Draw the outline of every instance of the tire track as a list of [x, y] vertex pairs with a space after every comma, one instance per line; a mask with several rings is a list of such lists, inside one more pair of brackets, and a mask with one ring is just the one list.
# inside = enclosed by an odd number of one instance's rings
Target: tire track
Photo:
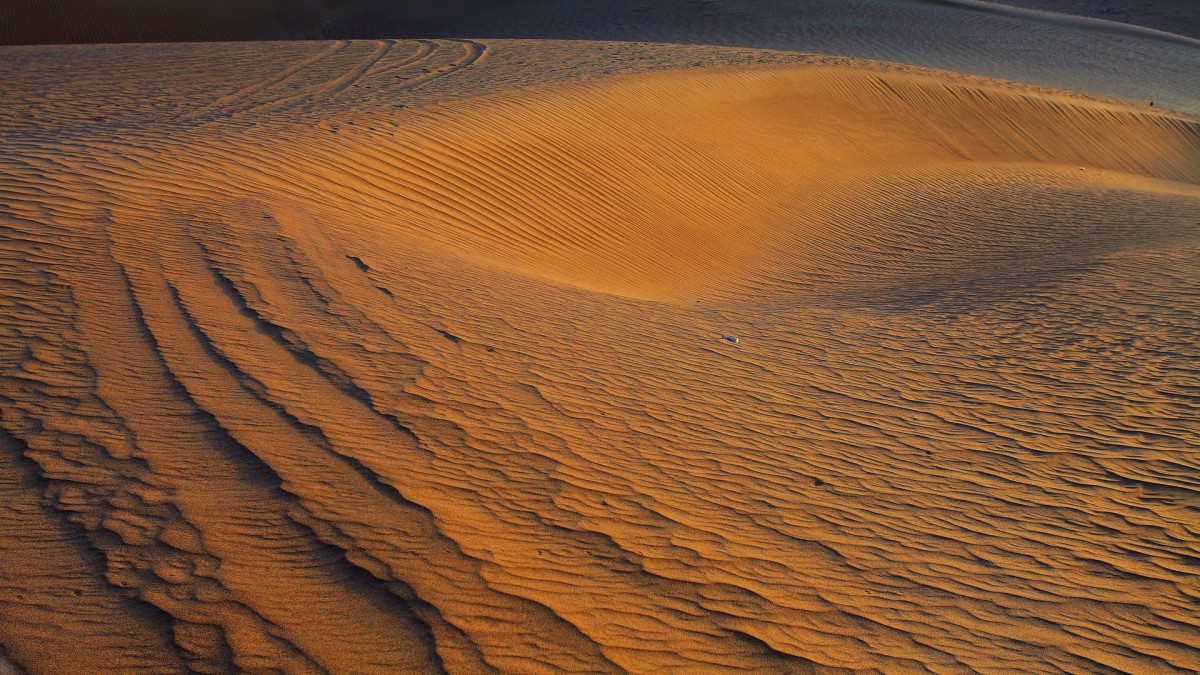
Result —
[[465, 53], [463, 57], [440, 70], [425, 77], [410, 81], [403, 86], [407, 89], [412, 90], [419, 89], [432, 82], [457, 73], [473, 65], [483, 57], [486, 51], [486, 46], [481, 43], [469, 40], [457, 40], [446, 40], [462, 46]]
[[309, 105], [316, 104], [322, 100], [333, 96], [360, 82], [380, 61], [388, 56], [395, 44], [395, 40], [382, 40], [377, 42], [376, 48], [358, 67], [350, 69], [342, 75], [319, 85], [314, 85], [311, 90], [286, 98], [261, 104], [254, 109], [256, 112], [277, 111], [294, 106], [302, 102]]
[[417, 49], [413, 55], [384, 65], [376, 64], [373, 70], [367, 72], [367, 76], [376, 78], [388, 75], [396, 71], [416, 66], [430, 58], [441, 46], [435, 41], [422, 39], [411, 41], [417, 43]]
[[[253, 109], [261, 105], [246, 101], [261, 92], [279, 85], [300, 74], [314, 65], [336, 55], [351, 45], [350, 40], [338, 40], [319, 53], [285, 68], [272, 77], [217, 99], [210, 104], [180, 116], [182, 122], [203, 122]], [[241, 101], [241, 105], [233, 106]]]

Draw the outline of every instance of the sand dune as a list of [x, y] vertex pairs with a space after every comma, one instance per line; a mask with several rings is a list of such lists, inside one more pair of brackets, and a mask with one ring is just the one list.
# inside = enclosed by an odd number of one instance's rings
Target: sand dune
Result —
[[725, 671], [784, 672], [1188, 672], [1200, 669], [1196, 344], [1200, 310], [1200, 120], [1155, 109], [1005, 82], [878, 63], [755, 50], [606, 43], [427, 40], [5, 49], [0, 118], [0, 318], [0, 657], [30, 672], [184, 671], [387, 672]]

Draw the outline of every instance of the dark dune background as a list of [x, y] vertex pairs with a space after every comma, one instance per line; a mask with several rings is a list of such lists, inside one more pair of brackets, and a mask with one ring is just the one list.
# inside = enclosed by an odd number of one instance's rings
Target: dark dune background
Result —
[[368, 38], [567, 39], [725, 46], [823, 54], [901, 63], [1016, 81], [1147, 104], [1190, 115], [1200, 114], [1196, 75], [1200, 67], [1200, 0], [1151, 0], [1129, 4], [1114, 15], [1100, 12], [1118, 0], [1017, 0], [1001, 3], [972, 0], [613, 0], [609, 2], [565, 2], [557, 0], [453, 0], [438, 3], [374, 0], [218, 0], [214, 2], [131, 0], [88, 1], [82, 0], [7, 0], [0, 4], [0, 44], [175, 42]]
[[[735, 18], [771, 5], [797, 11], [822, 13], [837, 8], [853, 13], [881, 3], [838, 0], [819, 2], [745, 2], [725, 0], [618, 0], [614, 2], [566, 3], [555, 0], [452, 0], [434, 3], [415, 0], [171, 0], [7, 0], [0, 4], [0, 44], [52, 44], [404, 37], [569, 37], [572, 28], [595, 28], [595, 20], [602, 17], [612, 30], [632, 36], [647, 30], [659, 32], [680, 21], [680, 13], [711, 18]], [[1001, 0], [998, 4], [1123, 22], [1195, 38], [1200, 37], [1200, 3], [1193, 0], [1140, 0], [1123, 3], [1119, 0]], [[971, 0], [902, 0], [886, 3], [897, 7], [985, 5]]]

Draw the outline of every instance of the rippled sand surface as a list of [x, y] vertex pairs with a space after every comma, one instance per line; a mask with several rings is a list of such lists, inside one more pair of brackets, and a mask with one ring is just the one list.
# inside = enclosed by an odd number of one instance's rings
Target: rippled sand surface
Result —
[[421, 40], [207, 45], [5, 48], [0, 54], [0, 521], [0, 668], [45, 672], [827, 672], [1196, 672], [1200, 655], [1200, 121], [1158, 109], [916, 67], [758, 50], [591, 42]]

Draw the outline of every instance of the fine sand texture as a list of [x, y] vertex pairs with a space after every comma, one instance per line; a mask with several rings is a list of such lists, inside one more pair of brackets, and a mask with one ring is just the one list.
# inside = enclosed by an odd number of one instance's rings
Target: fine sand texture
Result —
[[0, 672], [350, 672], [1181, 673], [1200, 671], [1200, 119], [1144, 105], [911, 66], [756, 49], [579, 41], [425, 39], [333, 42], [24, 47], [0, 49], [0, 543]]

